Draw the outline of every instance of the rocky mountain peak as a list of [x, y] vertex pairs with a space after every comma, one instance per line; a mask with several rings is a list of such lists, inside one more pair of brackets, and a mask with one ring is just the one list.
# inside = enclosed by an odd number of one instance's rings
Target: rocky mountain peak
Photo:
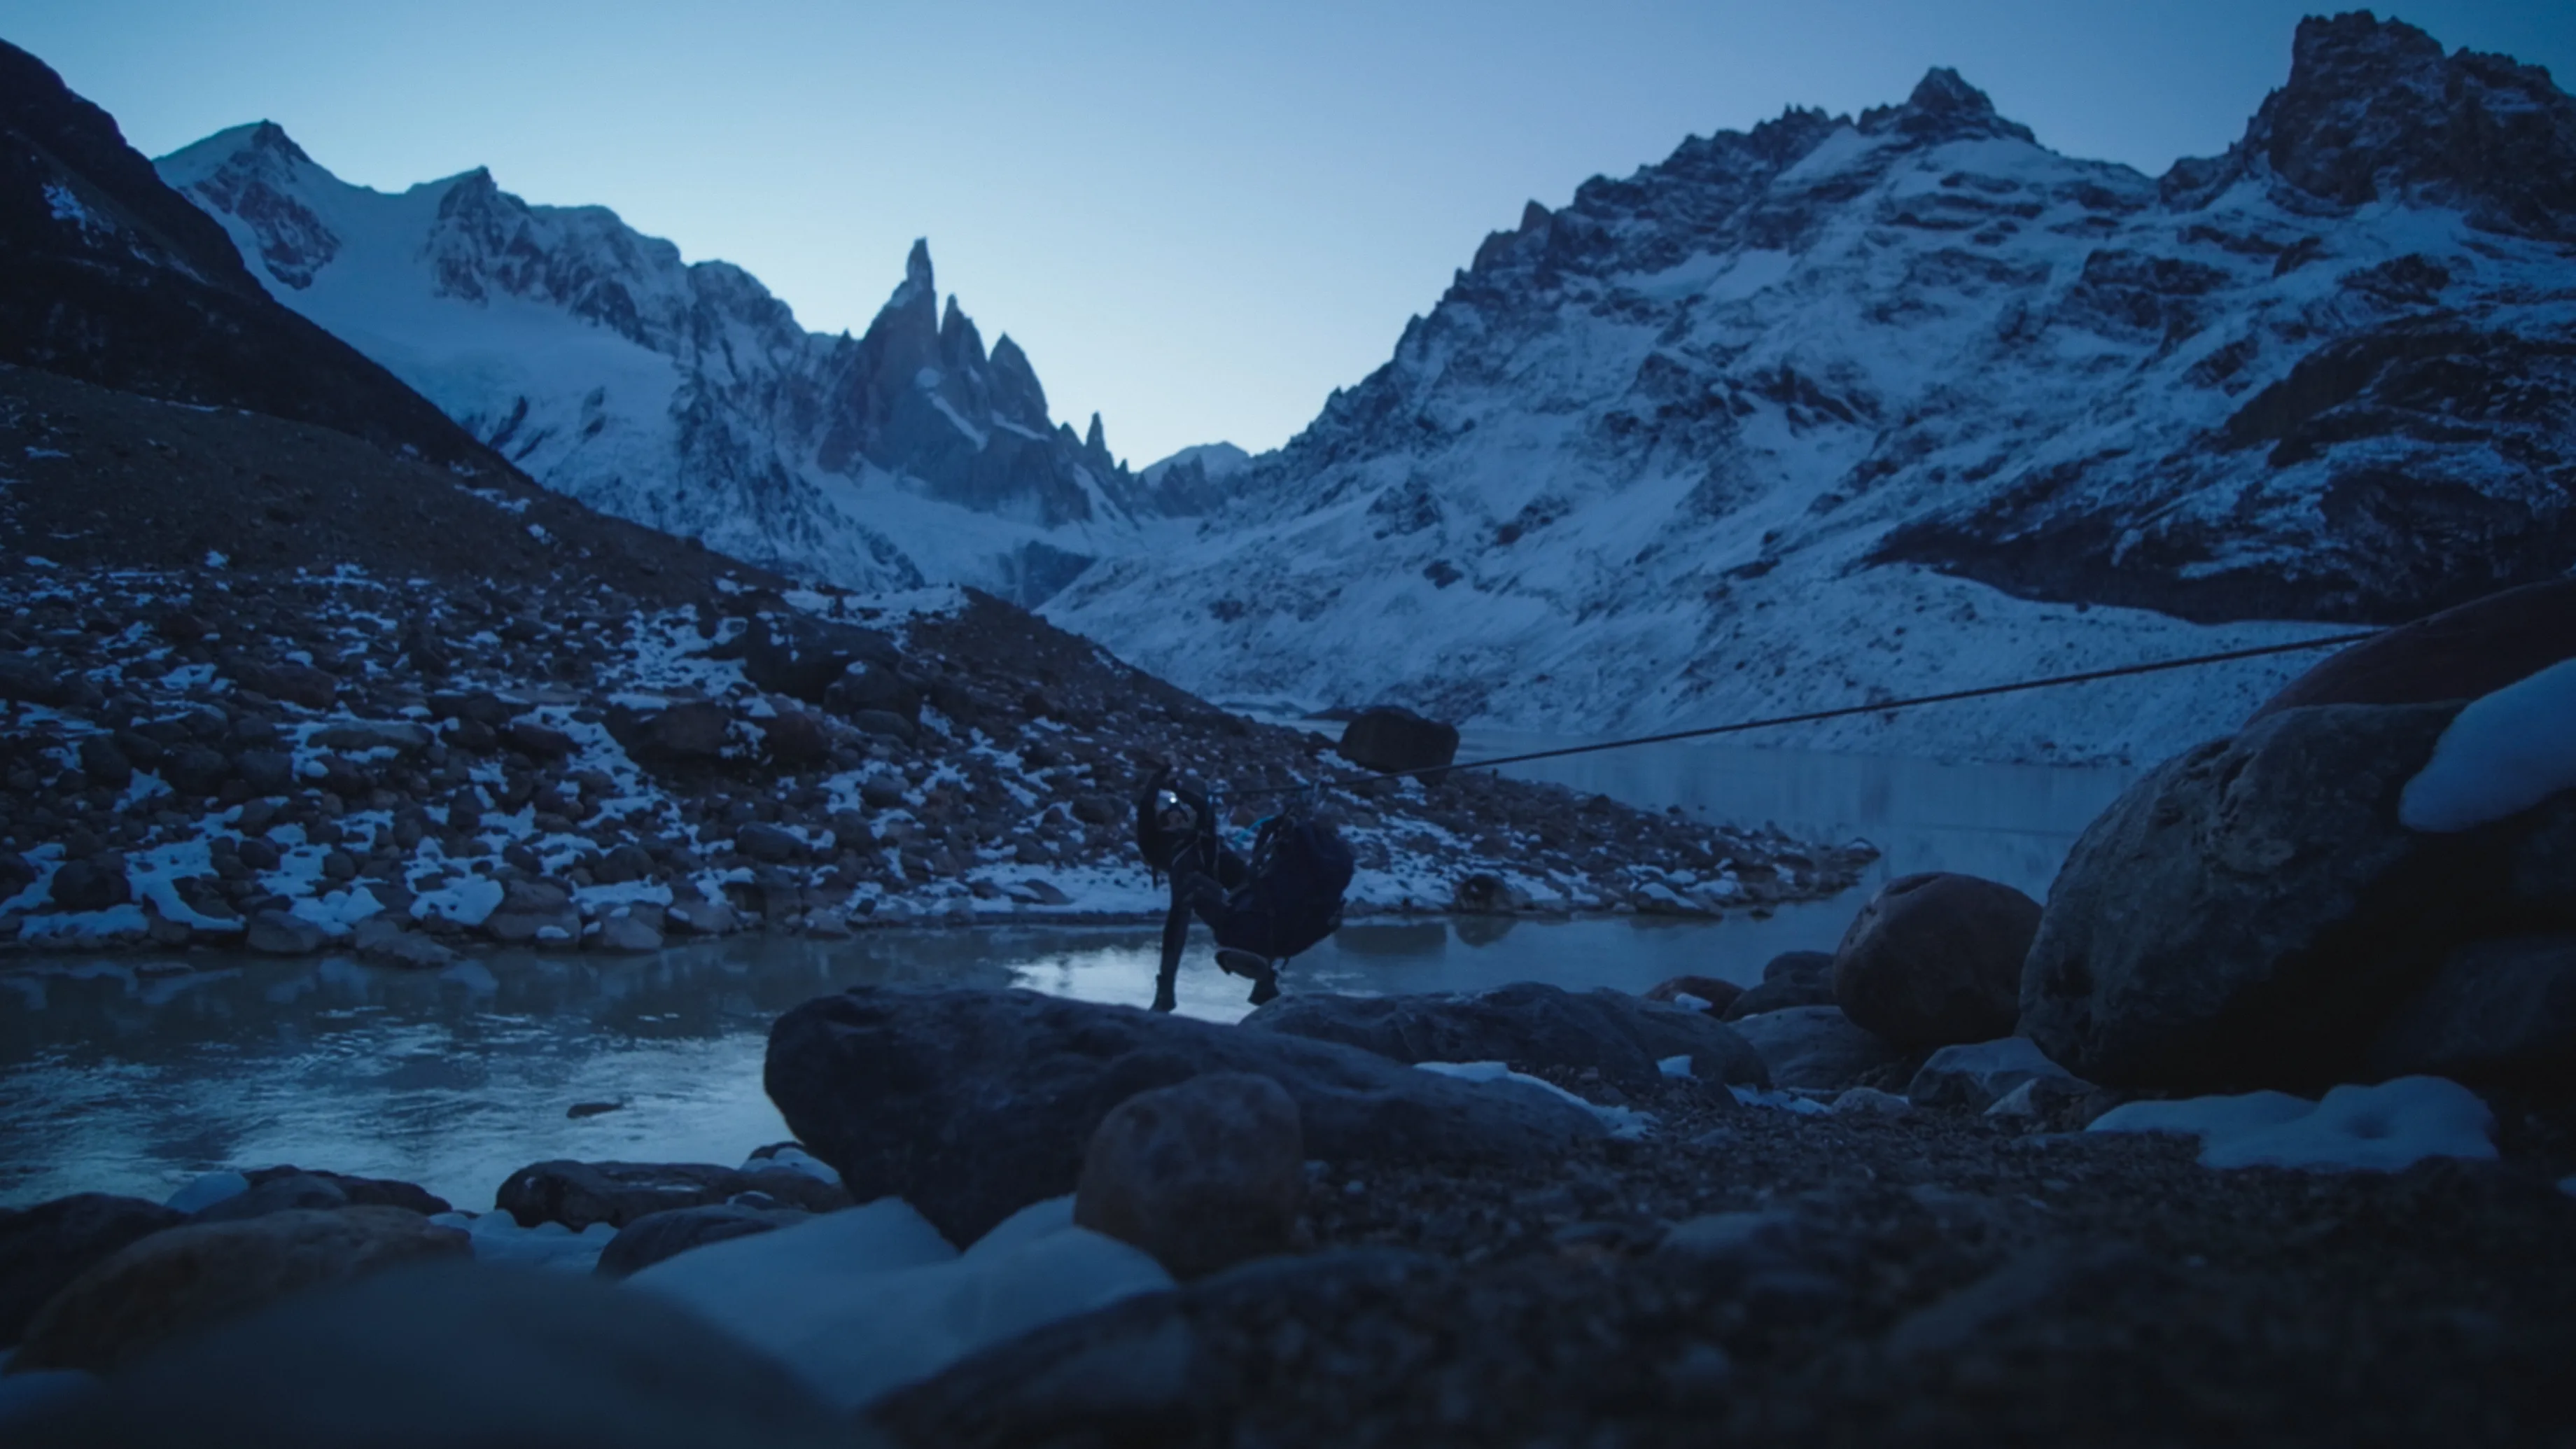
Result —
[[2552, 239], [2576, 238], [2576, 102], [2554, 84], [2546, 69], [2467, 50], [2446, 54], [2438, 39], [2411, 25], [2355, 12], [2301, 21], [2288, 83], [2268, 96], [2241, 139], [2224, 157], [2179, 162], [2163, 183], [2168, 199], [2182, 206], [2200, 206], [2239, 181], [2251, 180], [2285, 193], [2287, 203], [2342, 208], [2407, 197], [2459, 208], [2486, 229]]
[[1863, 113], [1858, 128], [1867, 135], [1893, 130], [1925, 142], [1988, 138], [2035, 141], [2030, 129], [1999, 116], [1988, 96], [1949, 67], [1932, 67], [1901, 106], [1873, 108]]

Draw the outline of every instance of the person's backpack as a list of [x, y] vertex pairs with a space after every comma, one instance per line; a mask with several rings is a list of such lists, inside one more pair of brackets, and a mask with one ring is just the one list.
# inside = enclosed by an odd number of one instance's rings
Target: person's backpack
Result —
[[1356, 862], [1349, 847], [1328, 823], [1281, 815], [1263, 822], [1256, 837], [1248, 880], [1229, 895], [1224, 922], [1214, 931], [1219, 945], [1277, 961], [1297, 955], [1327, 938], [1340, 925], [1344, 893], [1353, 877]]

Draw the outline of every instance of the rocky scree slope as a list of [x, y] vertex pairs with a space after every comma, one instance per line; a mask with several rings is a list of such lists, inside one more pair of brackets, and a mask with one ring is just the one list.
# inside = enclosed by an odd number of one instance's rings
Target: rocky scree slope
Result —
[[157, 162], [161, 176], [216, 220], [271, 296], [373, 357], [538, 481], [586, 504], [800, 576], [866, 590], [966, 583], [1029, 603], [1047, 597], [1099, 555], [1126, 550], [1162, 519], [1203, 509], [1218, 492], [1204, 474], [1143, 480], [1111, 456], [1097, 415], [1084, 437], [1053, 421], [1029, 358], [1005, 335], [989, 350], [952, 295], [942, 312], [927, 243], [915, 243], [899, 285], [863, 337], [812, 335], [752, 276], [722, 261], [684, 264], [674, 244], [636, 233], [605, 208], [530, 206], [478, 170], [389, 195], [338, 181], [271, 123], [225, 130]]
[[56, 73], [25, 52], [0, 41], [0, 361], [37, 367], [102, 385], [194, 405], [242, 408], [344, 432], [395, 453], [486, 475], [506, 475], [508, 467], [393, 376], [321, 328], [271, 303], [219, 227], [160, 182], [146, 159], [126, 145], [112, 118], [66, 88]]
[[[2050, 152], [1951, 71], [1934, 70], [1904, 103], [1846, 118], [1795, 109], [1748, 132], [1689, 139], [1670, 157], [1494, 235], [1377, 373], [1333, 398], [1305, 433], [1251, 465], [1194, 546], [1102, 564], [1047, 605], [1052, 617], [1209, 696], [1316, 706], [1395, 698], [1447, 717], [1566, 732], [1658, 727], [1783, 713], [2303, 637], [2320, 623], [2396, 622], [2502, 586], [2562, 575], [2575, 560], [2576, 106], [2540, 69], [2443, 47], [2413, 27], [2355, 15], [2301, 24], [2291, 74], [2224, 158], [2180, 163], [2162, 179]], [[2156, 757], [2225, 730], [2304, 663], [2296, 657], [1808, 730], [1807, 743], [2019, 759]]]

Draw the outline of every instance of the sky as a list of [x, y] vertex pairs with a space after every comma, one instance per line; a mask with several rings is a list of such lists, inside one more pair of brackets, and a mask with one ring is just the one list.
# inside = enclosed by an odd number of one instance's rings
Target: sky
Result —
[[[0, 36], [44, 58], [154, 157], [240, 122], [272, 119], [341, 179], [390, 191], [487, 165], [502, 188], [540, 205], [602, 204], [685, 255], [744, 266], [816, 331], [862, 331], [898, 282], [913, 238], [927, 237], [939, 279], [990, 339], [1007, 332], [1028, 352], [1061, 421], [1103, 415], [1112, 451], [1140, 465], [1194, 442], [1275, 448], [1389, 356], [1408, 318], [1429, 310], [1487, 232], [1516, 226], [1525, 200], [1559, 207], [1586, 178], [1658, 162], [1688, 135], [1746, 128], [1795, 104], [1846, 112], [1901, 101], [1929, 66], [1951, 65], [2053, 149], [2161, 172], [2179, 156], [2222, 152], [2286, 71], [2301, 5], [2270, 0], [1768, 0], [1630, 0], [1244, 3], [734, 0], [726, 5], [382, 0], [0, 0]], [[2502, 52], [2576, 78], [2576, 4], [2538, 0], [2428, 0], [2393, 12], [2453, 46]]]

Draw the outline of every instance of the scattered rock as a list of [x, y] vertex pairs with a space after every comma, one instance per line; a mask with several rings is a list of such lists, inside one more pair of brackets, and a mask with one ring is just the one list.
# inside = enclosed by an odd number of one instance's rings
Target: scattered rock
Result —
[[1289, 1251], [1295, 1242], [1305, 1186], [1303, 1134], [1295, 1100], [1267, 1076], [1213, 1071], [1130, 1097], [1109, 1112], [1091, 1136], [1077, 1188], [1074, 1222], [1148, 1251], [1176, 1278], [1195, 1278], [1251, 1258]]
[[666, 765], [711, 761], [721, 756], [733, 718], [723, 706], [710, 701], [686, 701], [655, 709], [613, 708], [606, 716], [608, 732], [641, 764]]
[[1529, 1087], [1454, 1081], [1337, 1044], [1023, 992], [909, 991], [863, 987], [807, 1002], [783, 1015], [773, 1027], [765, 1072], [767, 1090], [796, 1136], [838, 1171], [855, 1197], [901, 1196], [954, 1241], [973, 1241], [1021, 1206], [1076, 1190], [1088, 1136], [1128, 1096], [1213, 1071], [1245, 1071], [1272, 1078], [1297, 1102], [1309, 1151], [1327, 1160], [1353, 1162], [1539, 1158], [1604, 1134], [1594, 1115]]
[[269, 665], [249, 661], [235, 661], [228, 670], [244, 688], [274, 699], [315, 711], [328, 710], [337, 699], [338, 681], [332, 676], [314, 668], [288, 663]]
[[825, 693], [822, 704], [835, 713], [849, 719], [866, 710], [890, 714], [910, 722], [917, 722], [923, 701], [920, 690], [896, 670], [883, 664], [862, 660], [851, 664]]
[[1390, 773], [1445, 766], [1454, 762], [1460, 738], [1456, 727], [1429, 719], [1399, 706], [1380, 706], [1358, 712], [1345, 726], [1338, 748], [1342, 756], [1367, 770]]
[[599, 933], [592, 943], [594, 949], [620, 953], [649, 953], [662, 949], [664, 944], [663, 934], [649, 922], [630, 914], [619, 914], [608, 918], [601, 923]]
[[264, 909], [251, 915], [246, 931], [245, 944], [253, 952], [274, 955], [309, 955], [322, 949], [329, 941], [329, 934], [321, 925], [284, 910]]
[[507, 1212], [524, 1228], [555, 1221], [577, 1231], [602, 1221], [620, 1229], [648, 1214], [720, 1203], [746, 1188], [741, 1172], [709, 1164], [649, 1164], [555, 1160], [534, 1164], [511, 1175], [495, 1193], [495, 1210]]
[[351, 946], [361, 959], [376, 964], [416, 970], [440, 969], [453, 964], [459, 959], [454, 951], [428, 936], [406, 929], [396, 921], [378, 915], [361, 921], [352, 929]]
[[501, 733], [501, 741], [510, 748], [541, 762], [561, 759], [573, 753], [575, 744], [571, 736], [561, 730], [536, 720], [523, 718], [511, 721]]
[[809, 852], [805, 841], [795, 833], [778, 826], [755, 822], [741, 826], [736, 835], [736, 847], [755, 860], [775, 864], [804, 859]]
[[1754, 1015], [1777, 1012], [1788, 1008], [1836, 1004], [1833, 985], [1834, 954], [1814, 951], [1798, 951], [1779, 954], [1766, 965], [1762, 982], [1745, 990], [1723, 1011], [1723, 1018], [1731, 1023]]
[[92, 857], [67, 861], [55, 872], [50, 893], [54, 907], [66, 911], [97, 911], [125, 903], [132, 898], [126, 866], [123, 856], [115, 852], [103, 852]]
[[1735, 983], [1707, 976], [1683, 976], [1668, 979], [1649, 989], [1644, 995], [1645, 1000], [1671, 1004], [1683, 1004], [1680, 999], [1685, 996], [1704, 1004], [1695, 1008], [1723, 1018], [1726, 1011], [1745, 992], [1745, 988]]
[[700, 1246], [770, 1231], [806, 1221], [812, 1215], [801, 1210], [752, 1208], [724, 1202], [653, 1212], [627, 1223], [602, 1251], [595, 1268], [598, 1277], [620, 1278]]
[[1487, 873], [1471, 873], [1460, 878], [1453, 887], [1451, 910], [1464, 914], [1510, 914], [1525, 910], [1530, 902], [1526, 893], [1497, 876]]
[[2397, 1009], [2371, 1055], [2375, 1076], [2439, 1075], [2474, 1086], [2506, 1086], [2560, 1094], [2576, 1082], [2576, 936], [2558, 935], [2472, 943], [2455, 950], [2425, 987]]
[[502, 902], [483, 923], [485, 934], [502, 943], [568, 946], [579, 940], [584, 924], [567, 888], [552, 881], [512, 881], [506, 885]]
[[741, 659], [746, 680], [762, 690], [820, 705], [853, 664], [864, 661], [890, 670], [900, 664], [900, 654], [891, 639], [876, 631], [789, 610], [754, 617], [742, 634], [710, 651], [711, 657]]
[[184, 1225], [146, 1236], [84, 1272], [46, 1303], [29, 1325], [13, 1368], [71, 1368], [107, 1373], [168, 1339], [213, 1325], [306, 1289], [422, 1259], [466, 1256], [471, 1249], [464, 1232], [431, 1224], [417, 1214], [386, 1207], [357, 1207], [326, 1211], [281, 1211], [244, 1221]]
[[1676, 1056], [1689, 1056], [1694, 1075], [1705, 1081], [1767, 1086], [1768, 1077], [1757, 1053], [1729, 1027], [1703, 1014], [1604, 988], [1577, 994], [1543, 983], [1516, 983], [1479, 992], [1360, 997], [1308, 992], [1280, 997], [1246, 1016], [1241, 1027], [1338, 1042], [1407, 1063], [1500, 1061], [1522, 1071], [1595, 1069], [1605, 1081], [1628, 1090], [1647, 1090], [1661, 1081], [1660, 1062]]
[[1841, 1090], [1900, 1059], [1902, 1050], [1851, 1022], [1840, 1007], [1829, 1004], [1789, 1007], [1732, 1020], [1729, 1025], [1752, 1046], [1765, 1065], [1772, 1086], [1810, 1090]]
[[1922, 873], [1891, 879], [1863, 908], [1843, 937], [1833, 968], [1834, 999], [1855, 1023], [1895, 1044], [1925, 1046], [1984, 1041], [2011, 1033], [2018, 1017], [2022, 968], [2041, 916], [2040, 904], [2013, 887], [1959, 873]]
[[1985, 1042], [1947, 1046], [1934, 1053], [1916, 1072], [1905, 1093], [1917, 1106], [1960, 1109], [1982, 1112], [2021, 1085], [2038, 1078], [2064, 1079], [2089, 1092], [2090, 1088], [2045, 1055], [2028, 1038], [2006, 1037]]
[[0, 1349], [16, 1343], [39, 1308], [87, 1269], [142, 1238], [186, 1222], [184, 1213], [141, 1199], [90, 1193], [55, 1199], [24, 1209], [0, 1209]]

